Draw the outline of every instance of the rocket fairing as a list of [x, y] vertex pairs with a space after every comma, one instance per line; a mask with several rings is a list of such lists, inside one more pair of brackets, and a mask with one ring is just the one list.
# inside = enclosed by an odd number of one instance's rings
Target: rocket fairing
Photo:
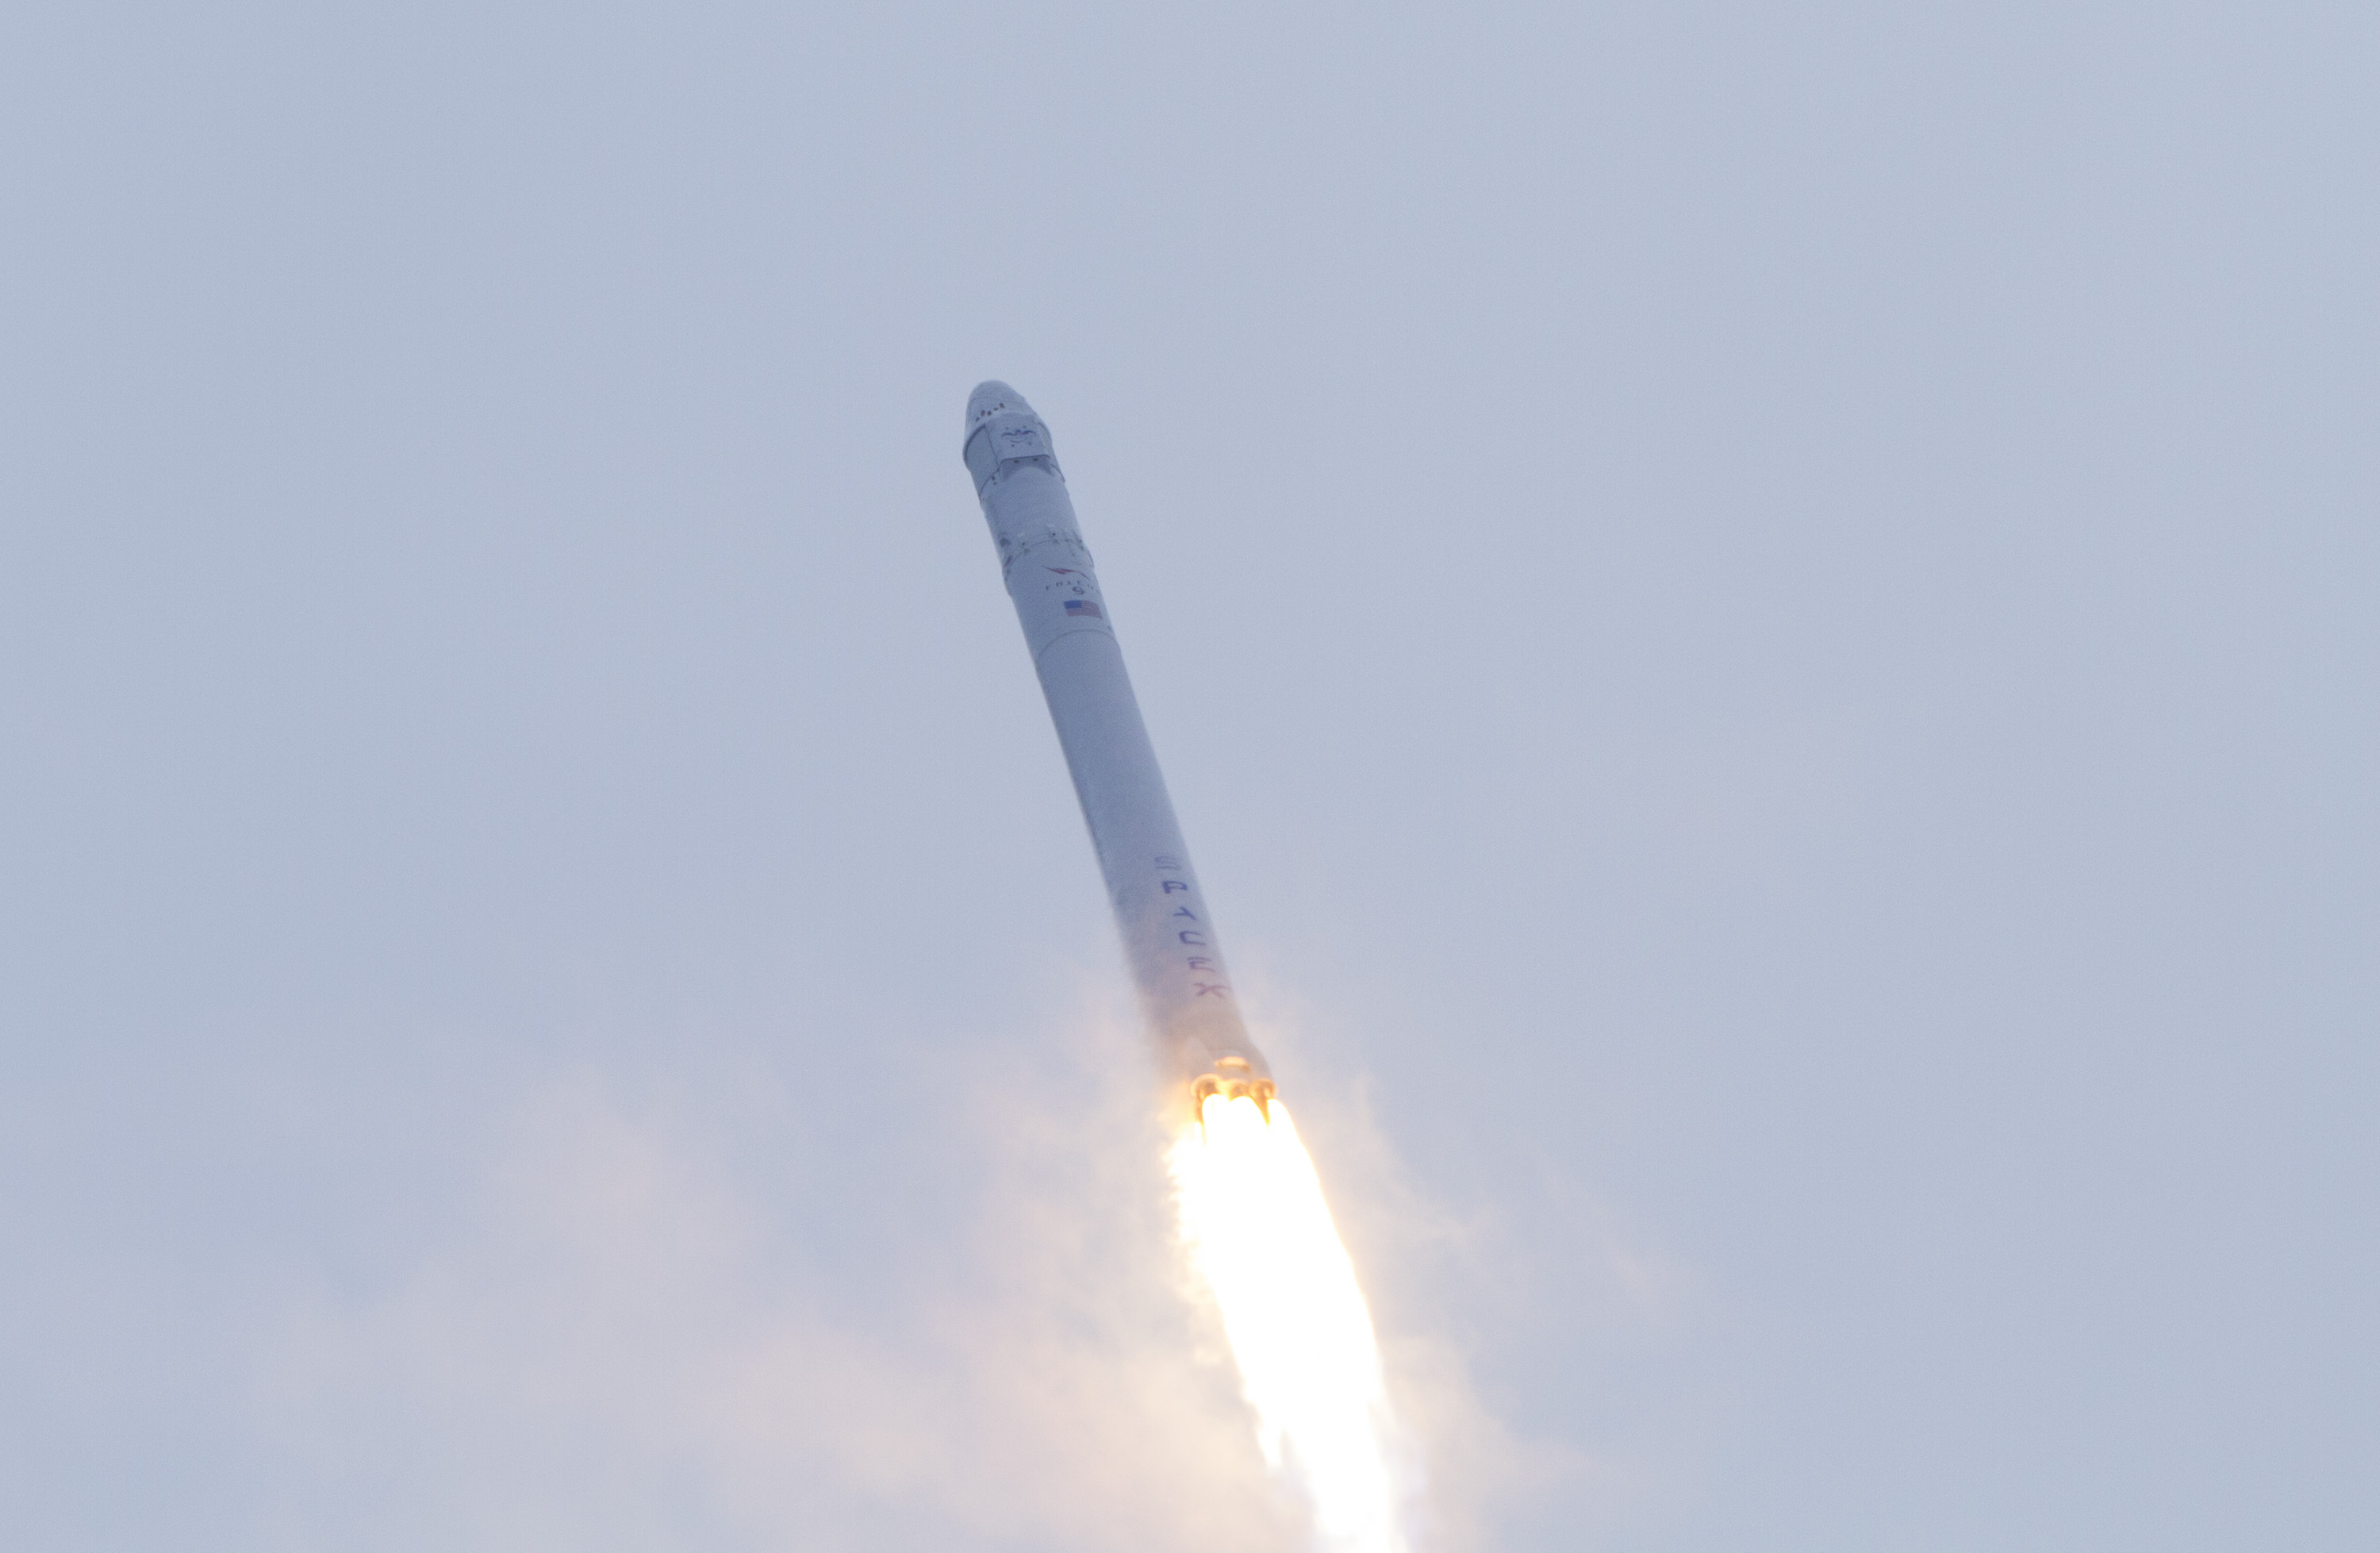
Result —
[[1268, 1066], [1251, 1040], [1232, 990], [1209, 912], [1196, 881], [1046, 424], [1014, 389], [995, 380], [978, 386], [969, 399], [963, 449], [1081, 804], [1149, 1028], [1196, 1101], [1215, 1093], [1269, 1100], [1274, 1088]]

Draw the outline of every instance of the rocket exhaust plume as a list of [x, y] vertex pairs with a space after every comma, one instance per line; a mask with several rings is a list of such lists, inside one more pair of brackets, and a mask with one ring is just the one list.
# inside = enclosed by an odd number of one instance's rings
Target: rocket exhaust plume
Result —
[[1185, 1252], [1219, 1310], [1267, 1462], [1307, 1498], [1323, 1553], [1404, 1553], [1382, 1366], [1366, 1307], [1307, 1155], [1235, 1004], [1210, 914], [1196, 882], [1046, 424], [1012, 387], [987, 381], [969, 398], [963, 448], [1077, 791], [1149, 1028], [1182, 1095], [1178, 1132], [1168, 1157]]
[[1202, 1100], [1200, 1120], [1183, 1129], [1168, 1157], [1184, 1241], [1196, 1269], [1216, 1298], [1269, 1466], [1299, 1481], [1312, 1508], [1319, 1546], [1332, 1553], [1390, 1553], [1405, 1546], [1396, 1525], [1397, 1492], [1389, 1455], [1390, 1424], [1379, 1353], [1362, 1293], [1332, 1223], [1318, 1179], [1283, 1106], [1215, 1094]]

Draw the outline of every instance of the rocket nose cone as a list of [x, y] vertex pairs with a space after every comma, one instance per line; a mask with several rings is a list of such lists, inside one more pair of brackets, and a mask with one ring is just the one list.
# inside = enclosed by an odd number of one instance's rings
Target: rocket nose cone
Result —
[[966, 434], [971, 434], [977, 427], [994, 415], [1010, 412], [1030, 415], [1035, 413], [1024, 397], [1005, 383], [991, 379], [981, 384], [970, 395], [966, 415]]

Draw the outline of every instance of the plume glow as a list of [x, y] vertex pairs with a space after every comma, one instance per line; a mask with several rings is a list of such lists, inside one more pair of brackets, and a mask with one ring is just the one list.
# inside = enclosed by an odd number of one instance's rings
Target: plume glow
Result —
[[1271, 1469], [1301, 1486], [1313, 1510], [1319, 1547], [1327, 1553], [1404, 1553], [1383, 1370], [1368, 1311], [1312, 1165], [1285, 1108], [1275, 1099], [1268, 1109], [1250, 1097], [1209, 1094], [1168, 1156], [1183, 1236], [1194, 1267], [1213, 1292], [1257, 1426], [1260, 1448]]

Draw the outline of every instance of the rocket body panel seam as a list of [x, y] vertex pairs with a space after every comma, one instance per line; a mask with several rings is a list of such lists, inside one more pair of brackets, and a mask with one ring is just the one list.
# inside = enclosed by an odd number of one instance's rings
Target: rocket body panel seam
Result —
[[1037, 663], [1060, 642], [1071, 637], [1086, 635], [1100, 637], [1112, 642], [1116, 640], [1112, 630], [1087, 623], [1077, 625], [1071, 625], [1048, 638], [1033, 654]]

